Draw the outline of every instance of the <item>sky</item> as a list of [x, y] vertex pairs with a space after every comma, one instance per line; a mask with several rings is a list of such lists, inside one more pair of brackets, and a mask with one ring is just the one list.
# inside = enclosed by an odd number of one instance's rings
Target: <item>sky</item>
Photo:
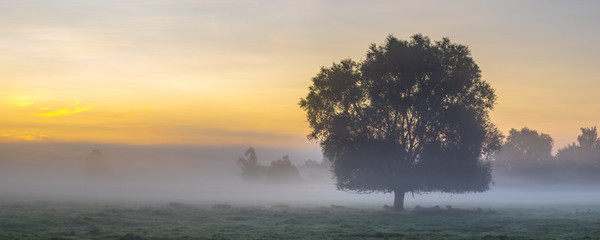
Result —
[[600, 67], [600, 18], [598, 1], [365, 1], [179, 0], [0, 0], [0, 142], [89, 142], [127, 144], [241, 145], [316, 149], [318, 145], [305, 139], [310, 130], [304, 113], [298, 106], [299, 100], [307, 94], [312, 78], [321, 68], [346, 58], [363, 60], [370, 43], [381, 44], [390, 33], [403, 40], [419, 32], [435, 40], [448, 36], [453, 42], [468, 45], [484, 79], [496, 90], [498, 100], [491, 119], [506, 135], [511, 128], [527, 127], [552, 135], [556, 149], [576, 140], [580, 127], [600, 126], [600, 83], [597, 72]]

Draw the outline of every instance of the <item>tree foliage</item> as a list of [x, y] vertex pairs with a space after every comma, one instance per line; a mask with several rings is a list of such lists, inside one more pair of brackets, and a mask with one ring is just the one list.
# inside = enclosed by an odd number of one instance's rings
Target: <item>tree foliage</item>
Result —
[[271, 162], [269, 166], [265, 166], [259, 163], [258, 160], [255, 149], [251, 147], [244, 154], [245, 157], [240, 157], [237, 162], [242, 169], [242, 177], [252, 181], [263, 181], [278, 182], [295, 181], [300, 179], [299, 170], [291, 162], [288, 155], [283, 156], [282, 158]]
[[512, 129], [508, 137], [501, 150], [493, 156], [494, 160], [494, 170], [498, 175], [497, 181], [503, 181], [502, 177], [510, 177], [511, 181], [525, 180], [540, 184], [581, 184], [596, 183], [600, 176], [600, 140], [598, 137], [596, 127], [585, 128], [581, 128], [581, 133], [577, 138], [577, 142], [572, 143], [558, 150], [556, 154], [552, 156], [552, 151], [553, 139], [547, 134], [539, 133], [526, 127], [520, 130]]
[[562, 171], [568, 171], [579, 176], [580, 177], [588, 179], [599, 179], [600, 167], [600, 140], [597, 133], [596, 127], [591, 127], [589, 128], [581, 128], [581, 133], [577, 138], [577, 143], [570, 144], [558, 151], [556, 157], [561, 164]]
[[300, 107], [307, 112], [308, 121], [313, 131], [307, 137], [320, 142], [325, 156], [332, 161], [338, 189], [362, 192], [418, 192], [423, 191], [462, 192], [487, 190], [491, 177], [489, 164], [482, 162], [480, 158], [500, 148], [502, 135], [490, 121], [489, 112], [493, 107], [496, 97], [491, 86], [481, 78], [479, 67], [474, 62], [466, 46], [450, 42], [447, 38], [434, 42], [422, 35], [415, 35], [408, 41], [400, 40], [392, 36], [388, 37], [383, 45], [371, 45], [363, 62], [347, 59], [321, 70], [312, 80], [308, 95], [300, 101]]
[[242, 169], [242, 177], [251, 180], [262, 180], [266, 172], [266, 167], [259, 164], [255, 149], [251, 147], [244, 153], [244, 157], [240, 157], [237, 162]]
[[600, 139], [598, 139], [598, 136], [597, 131], [595, 125], [594, 127], [588, 128], [580, 128], [580, 129], [582, 133], [577, 138], [579, 145], [579, 147], [582, 149], [600, 151]]
[[502, 149], [494, 157], [497, 169], [507, 174], [517, 175], [521, 175], [538, 173], [542, 173], [549, 170], [554, 164], [554, 158], [552, 155], [553, 140], [550, 135], [543, 133], [539, 133], [524, 126], [521, 130], [511, 129], [505, 143], [503, 144]]
[[270, 180], [277, 181], [290, 181], [299, 180], [300, 176], [299, 171], [291, 162], [288, 155], [284, 155], [282, 158], [271, 162], [271, 163], [267, 170], [267, 176]]
[[305, 173], [305, 177], [313, 181], [322, 181], [320, 182], [331, 180], [331, 171], [330, 173], [331, 166], [330, 162], [326, 159], [324, 159], [320, 162], [311, 159], [307, 159], [303, 164], [298, 167], [301, 171]]

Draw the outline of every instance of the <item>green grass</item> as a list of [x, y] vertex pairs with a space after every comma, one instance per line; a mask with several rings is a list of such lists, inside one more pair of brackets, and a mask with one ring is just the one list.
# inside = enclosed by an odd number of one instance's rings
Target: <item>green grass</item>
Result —
[[282, 205], [267, 207], [231, 207], [227, 205], [204, 206], [189, 205], [178, 203], [148, 205], [118, 204], [51, 202], [3, 202], [0, 207], [0, 239], [111, 239], [132, 240], [163, 239], [600, 239], [600, 213], [596, 212], [587, 213], [580, 208], [579, 213], [575, 214], [575, 207], [565, 206], [534, 206], [518, 208], [496, 208], [492, 211], [449, 212], [445, 211], [431, 213], [423, 212], [389, 212], [382, 209], [342, 209], [327, 207], [301, 208], [292, 208]]

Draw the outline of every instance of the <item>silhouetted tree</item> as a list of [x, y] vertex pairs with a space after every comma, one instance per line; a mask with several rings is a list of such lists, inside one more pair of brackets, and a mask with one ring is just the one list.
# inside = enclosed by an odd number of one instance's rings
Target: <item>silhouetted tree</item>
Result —
[[264, 180], [266, 172], [266, 167], [259, 164], [256, 153], [254, 148], [250, 147], [245, 153], [244, 156], [247, 158], [241, 157], [237, 160], [238, 165], [240, 165], [242, 169], [242, 176], [247, 179], [252, 180]]
[[580, 128], [582, 132], [582, 134], [577, 137], [578, 142], [580, 148], [588, 150], [600, 150], [600, 139], [598, 139], [598, 136], [597, 131], [595, 125], [594, 127], [588, 128]]
[[287, 154], [281, 159], [274, 161], [273, 160], [267, 170], [267, 174], [268, 180], [273, 181], [279, 182], [284, 181], [286, 182], [299, 180], [300, 178], [299, 171], [291, 162]]
[[496, 100], [493, 88], [481, 79], [480, 70], [471, 57], [467, 46], [452, 43], [446, 38], [432, 43], [429, 38], [415, 34], [409, 41], [400, 40], [390, 35], [382, 46], [371, 45], [364, 61], [358, 62], [348, 59], [322, 69], [312, 80], [308, 95], [300, 101], [300, 107], [307, 112], [308, 121], [313, 131], [307, 137], [320, 142], [325, 157], [331, 160], [338, 189], [362, 192], [395, 192], [394, 206], [395, 210], [403, 210], [405, 193], [438, 191], [455, 193], [488, 191], [491, 178], [490, 165], [481, 158], [500, 148], [502, 135], [490, 121], [488, 115]]
[[494, 162], [496, 169], [509, 174], [518, 175], [525, 177], [537, 177], [553, 171], [554, 163], [554, 158], [552, 155], [553, 140], [550, 135], [543, 133], [539, 133], [524, 126], [521, 130], [511, 129], [507, 138], [501, 150], [494, 155]]
[[562, 169], [571, 171], [574, 175], [591, 179], [596, 179], [600, 178], [600, 140], [597, 133], [596, 127], [592, 127], [590, 128], [581, 128], [581, 134], [577, 138], [578, 142], [570, 144], [559, 150], [556, 157], [558, 161], [562, 166]]

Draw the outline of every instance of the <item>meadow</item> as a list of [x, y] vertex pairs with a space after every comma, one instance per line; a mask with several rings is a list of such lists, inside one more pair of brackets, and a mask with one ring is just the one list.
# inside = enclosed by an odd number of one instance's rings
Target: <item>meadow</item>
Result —
[[43, 201], [5, 201], [0, 205], [0, 239], [43, 239], [48, 240], [89, 239], [144, 240], [175, 239], [446, 239], [600, 239], [600, 206], [553, 205], [501, 206], [490, 208], [461, 210], [417, 211], [394, 212], [372, 207], [352, 208], [340, 206], [306, 206], [292, 207], [282, 204], [267, 206], [233, 206], [226, 204], [203, 205], [174, 202], [164, 203], [110, 203]]

